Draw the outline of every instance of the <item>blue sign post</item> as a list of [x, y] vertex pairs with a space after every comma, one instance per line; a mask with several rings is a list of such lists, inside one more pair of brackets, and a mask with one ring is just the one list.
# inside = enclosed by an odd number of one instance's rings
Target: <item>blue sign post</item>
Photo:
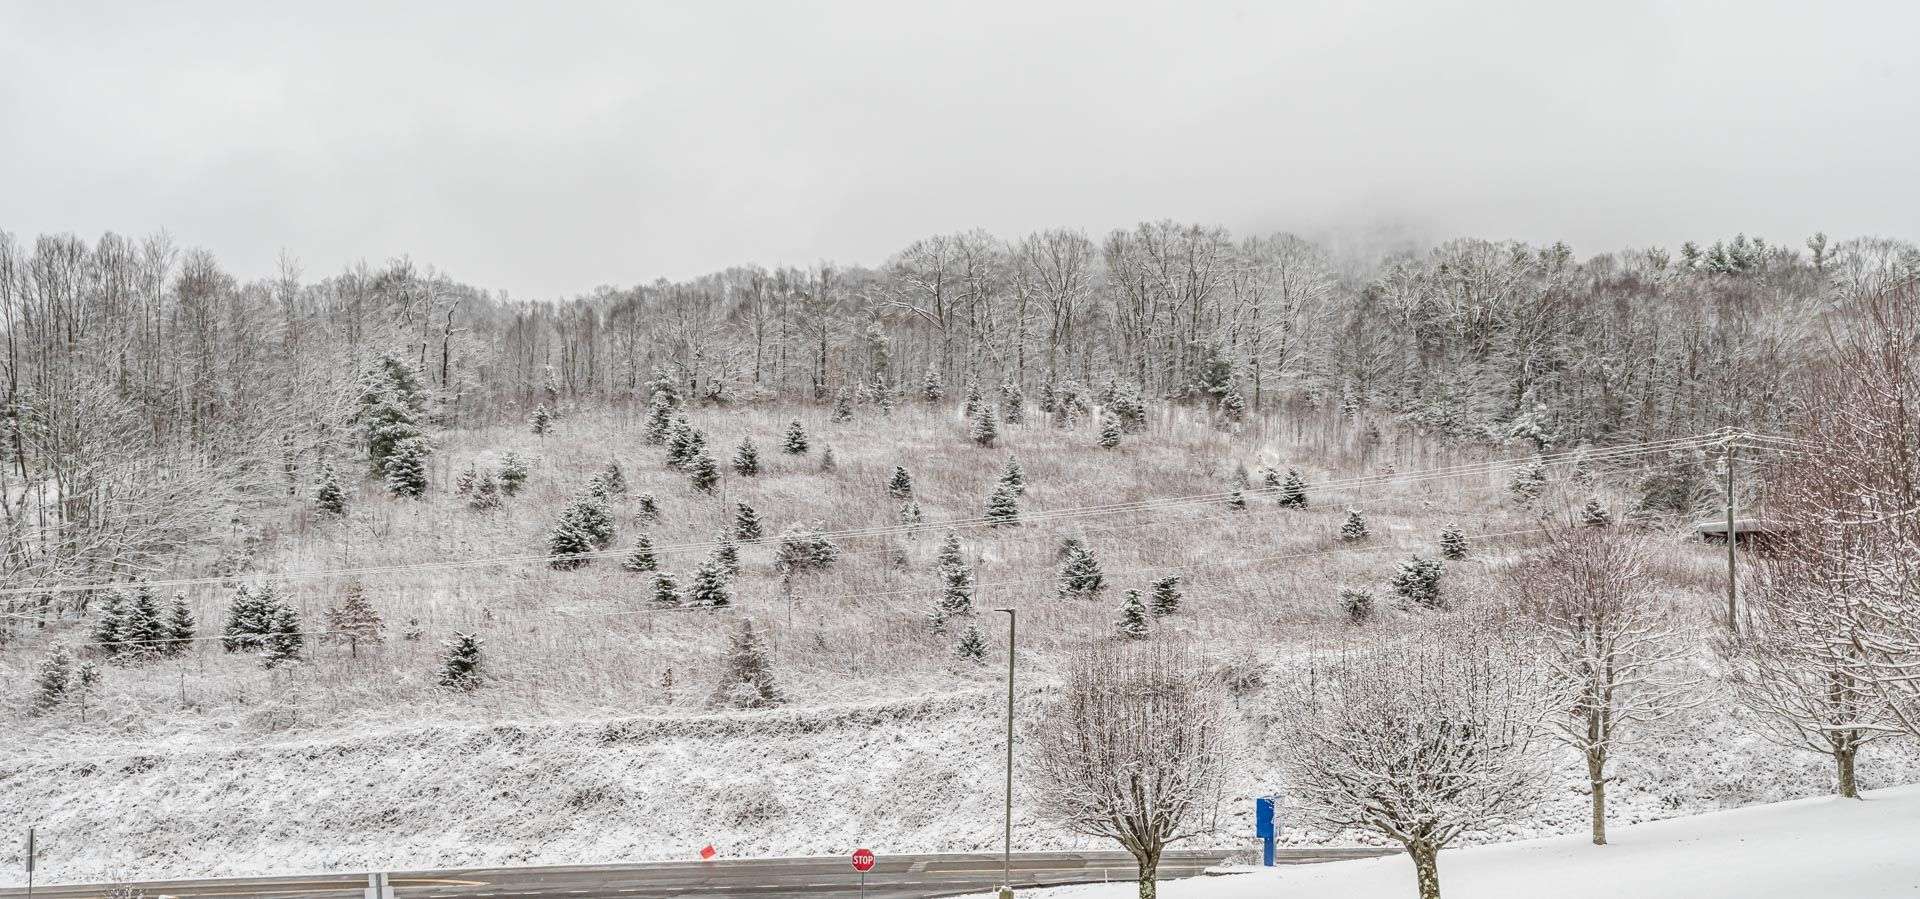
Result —
[[1270, 867], [1275, 864], [1275, 839], [1277, 831], [1275, 817], [1275, 800], [1270, 797], [1261, 797], [1256, 799], [1256, 835], [1263, 840], [1263, 865]]

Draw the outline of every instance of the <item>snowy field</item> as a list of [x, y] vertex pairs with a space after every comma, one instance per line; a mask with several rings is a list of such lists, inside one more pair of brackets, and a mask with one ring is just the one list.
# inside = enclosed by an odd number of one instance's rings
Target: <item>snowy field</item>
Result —
[[[1443, 851], [1439, 863], [1442, 894], [1453, 899], [1603, 899], [1673, 897], [1692, 899], [1779, 899], [1912, 897], [1920, 894], [1920, 784], [1870, 792], [1860, 801], [1826, 797], [1759, 806], [1616, 828], [1610, 846], [1594, 847], [1584, 837], [1570, 836]], [[1382, 858], [1263, 870], [1244, 875], [1163, 882], [1159, 894], [1167, 899], [1396, 899], [1416, 895], [1413, 866], [1405, 854]], [[1025, 892], [1032, 899], [1132, 899], [1137, 889], [1129, 882]]]

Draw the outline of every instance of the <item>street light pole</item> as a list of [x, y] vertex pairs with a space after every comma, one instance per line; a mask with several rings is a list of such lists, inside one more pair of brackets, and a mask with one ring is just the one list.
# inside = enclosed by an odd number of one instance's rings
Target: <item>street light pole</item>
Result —
[[1013, 899], [1014, 894], [1010, 876], [1012, 793], [1013, 777], [1015, 682], [1015, 652], [1017, 624], [1017, 610], [1012, 608], [1000, 608], [994, 610], [1007, 614], [1009, 623], [1007, 652], [1008, 656], [1007, 680], [1005, 798], [1003, 857], [1003, 884], [999, 892], [999, 899]]

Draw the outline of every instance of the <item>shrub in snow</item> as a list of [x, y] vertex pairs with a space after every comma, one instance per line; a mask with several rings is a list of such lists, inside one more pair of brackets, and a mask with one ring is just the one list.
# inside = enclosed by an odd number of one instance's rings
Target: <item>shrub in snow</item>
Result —
[[1440, 556], [1445, 560], [1456, 561], [1466, 559], [1469, 551], [1467, 538], [1457, 525], [1449, 525], [1442, 530], [1439, 539]]

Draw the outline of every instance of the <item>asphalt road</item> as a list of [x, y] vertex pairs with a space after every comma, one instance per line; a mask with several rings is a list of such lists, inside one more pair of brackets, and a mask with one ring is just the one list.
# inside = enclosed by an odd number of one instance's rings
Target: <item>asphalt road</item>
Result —
[[[860, 895], [860, 878], [845, 857], [784, 858], [396, 872], [390, 878], [396, 899], [637, 899], [644, 897], [697, 897], [740, 896], [767, 899]], [[866, 899], [919, 899], [993, 890], [1002, 882], [1001, 857], [997, 854], [882, 855], [866, 877]], [[142, 882], [117, 885], [142, 890], [146, 898], [259, 897], [263, 899], [358, 899], [367, 883], [366, 875], [325, 875]], [[1131, 857], [1119, 852], [1015, 853], [1011, 864], [1016, 888], [1131, 879], [1135, 873]], [[1236, 852], [1221, 850], [1168, 851], [1159, 868], [1162, 878], [1194, 876]], [[1381, 849], [1279, 848], [1277, 863], [1303, 864], [1384, 854]], [[33, 895], [50, 899], [106, 899], [110, 885], [40, 886]], [[0, 889], [3, 899], [26, 896], [22, 889]]]

